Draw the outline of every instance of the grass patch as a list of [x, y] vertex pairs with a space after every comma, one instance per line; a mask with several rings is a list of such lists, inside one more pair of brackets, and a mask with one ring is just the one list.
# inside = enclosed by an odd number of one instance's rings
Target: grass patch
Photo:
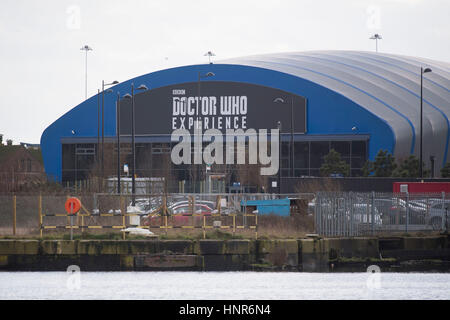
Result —
[[[111, 232], [107, 233], [103, 233], [99, 234], [90, 233], [74, 234], [73, 236], [73, 240], [122, 240], [123, 238], [122, 234], [120, 233], [116, 233]], [[70, 234], [64, 234], [63, 236], [63, 240], [70, 240]]]

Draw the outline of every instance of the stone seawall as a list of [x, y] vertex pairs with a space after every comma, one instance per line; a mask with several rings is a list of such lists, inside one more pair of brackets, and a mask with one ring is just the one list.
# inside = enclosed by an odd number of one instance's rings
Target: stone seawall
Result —
[[249, 270], [266, 271], [293, 271], [314, 272], [365, 271], [369, 265], [378, 265], [383, 271], [450, 271], [450, 237], [445, 235], [432, 237], [352, 238], [326, 238], [271, 240], [73, 240], [0, 240], [0, 270], [19, 271], [65, 271], [69, 265], [78, 265], [83, 271], [141, 271], [162, 270], [173, 271], [177, 270], [194, 271], [245, 271]]

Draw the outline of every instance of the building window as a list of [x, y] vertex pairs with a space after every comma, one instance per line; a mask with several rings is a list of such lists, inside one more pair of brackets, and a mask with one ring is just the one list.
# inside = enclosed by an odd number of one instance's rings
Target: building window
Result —
[[311, 149], [310, 147], [311, 152], [310, 157], [311, 161], [310, 166], [312, 168], [320, 168], [322, 165], [324, 161], [324, 157], [328, 154], [330, 150], [329, 145], [330, 145], [329, 141], [313, 141], [315, 142], [311, 142]]

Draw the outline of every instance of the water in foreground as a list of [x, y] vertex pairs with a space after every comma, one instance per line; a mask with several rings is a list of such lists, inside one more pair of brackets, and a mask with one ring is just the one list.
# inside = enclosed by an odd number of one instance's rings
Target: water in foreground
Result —
[[120, 299], [136, 299], [181, 300], [188, 299], [199, 300], [208, 299], [219, 300], [236, 299], [243, 300], [284, 299], [288, 300], [315, 299], [450, 299], [450, 274], [434, 273], [333, 273], [268, 273], [246, 272], [86, 272], [76, 273], [54, 272], [0, 272], [0, 299]]

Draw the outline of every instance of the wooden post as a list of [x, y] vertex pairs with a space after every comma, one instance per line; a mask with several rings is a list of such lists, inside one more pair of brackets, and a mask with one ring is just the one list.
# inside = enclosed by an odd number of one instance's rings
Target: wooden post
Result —
[[42, 227], [43, 223], [42, 210], [42, 196], [40, 193], [39, 198], [38, 205], [39, 223], [40, 234], [40, 238], [42, 238], [43, 234], [43, 231]]
[[[122, 215], [122, 219], [123, 229], [127, 228], [126, 227], [126, 209], [124, 205], [124, 199], [122, 195], [120, 195], [120, 207]], [[126, 240], [126, 232], [122, 232], [123, 241], [124, 240]]]
[[233, 236], [235, 235], [236, 229], [236, 214], [233, 214]]
[[193, 196], [189, 196], [188, 199], [188, 203], [191, 209], [192, 214], [194, 214], [195, 210], [194, 205], [194, 198]]
[[15, 237], [16, 233], [16, 195], [14, 195], [13, 198], [13, 234]]
[[80, 229], [81, 235], [84, 233], [84, 216], [85, 215], [81, 214], [81, 231]]
[[[67, 225], [70, 225], [70, 215], [68, 214], [66, 215], [67, 219]], [[66, 200], [70, 198], [69, 194], [66, 198]]]
[[207, 216], [203, 215], [203, 239], [206, 239], [206, 217]]
[[168, 231], [168, 226], [167, 215], [164, 215], [165, 221], [165, 231], [167, 237]]
[[220, 217], [221, 211], [221, 197], [219, 194], [217, 197], [217, 202], [216, 206], [218, 209], [218, 213]]

